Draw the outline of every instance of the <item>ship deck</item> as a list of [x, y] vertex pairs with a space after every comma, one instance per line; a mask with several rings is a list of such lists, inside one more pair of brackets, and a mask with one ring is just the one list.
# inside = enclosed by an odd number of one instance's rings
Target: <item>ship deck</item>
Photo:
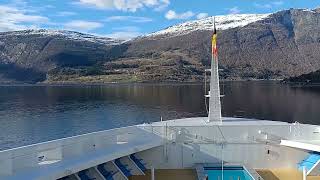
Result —
[[[9, 179], [20, 179], [23, 177], [34, 177], [34, 179], [57, 179], [98, 165], [109, 161], [135, 153], [164, 145], [164, 139], [171, 143], [189, 143], [197, 145], [216, 144], [214, 145], [224, 144], [243, 145], [247, 147], [250, 144], [272, 144], [281, 145], [281, 140], [286, 140], [295, 141], [302, 140], [306, 141], [318, 139], [319, 126], [274, 121], [240, 118], [223, 118], [221, 122], [207, 122], [208, 117], [198, 117], [196, 118], [191, 118], [171, 120], [120, 128], [77, 136], [13, 149], [0, 152], [0, 178]], [[189, 171], [176, 170], [176, 174], [173, 168], [173, 171], [157, 170], [156, 173], [157, 179], [170, 179], [169, 174], [177, 175], [181, 172], [181, 179], [186, 179], [193, 174]], [[231, 149], [229, 150], [234, 156], [235, 152]], [[215, 154], [219, 157], [222, 154]], [[260, 157], [255, 158], [260, 159]]]
[[[302, 172], [295, 169], [291, 169], [290, 168], [286, 169], [264, 169], [256, 170], [264, 180], [299, 180], [303, 179], [303, 175]], [[320, 180], [320, 176], [307, 176], [307, 180]]]
[[[196, 169], [156, 169], [155, 172], [155, 179], [158, 180], [196, 180], [197, 178], [197, 174], [195, 170]], [[151, 178], [151, 171], [149, 170], [147, 170], [146, 175], [142, 176], [133, 176], [128, 179], [130, 180], [150, 180]]]
[[211, 122], [207, 122], [208, 118], [209, 117], [198, 117], [194, 118], [188, 118], [171, 120], [151, 123], [154, 125], [158, 125], [177, 126], [213, 126], [217, 125], [224, 126], [239, 126], [258, 125], [262, 126], [269, 125], [290, 125], [291, 123], [284, 122], [278, 121], [263, 120], [244, 118], [222, 117], [222, 122], [215, 121]]

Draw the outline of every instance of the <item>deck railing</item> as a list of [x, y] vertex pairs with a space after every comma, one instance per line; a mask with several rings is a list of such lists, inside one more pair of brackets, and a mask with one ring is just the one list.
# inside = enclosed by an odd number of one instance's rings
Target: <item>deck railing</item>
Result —
[[138, 125], [91, 133], [32, 145], [12, 149], [3, 151], [0, 151], [0, 177], [12, 174], [32, 168], [44, 166], [49, 164], [53, 164], [64, 160], [82, 156], [92, 152], [117, 146], [121, 146], [127, 144], [140, 144], [152, 142], [155, 137], [163, 139], [163, 144], [169, 143], [200, 144], [206, 145], [207, 144], [222, 146], [225, 144], [246, 144], [279, 143], [280, 139], [299, 140], [320, 140], [320, 130], [318, 126], [299, 124], [277, 125], [257, 125], [239, 126], [235, 125], [209, 126], [170, 126], [163, 122], [161, 125], [149, 124]]
[[141, 144], [150, 142], [156, 137], [160, 137], [149, 131], [137, 126], [128, 126], [130, 127], [125, 127], [91, 133], [55, 140], [47, 142], [30, 145], [12, 149], [0, 151], [0, 177], [10, 175], [33, 168], [56, 163], [67, 159], [71, 159], [77, 157], [85, 156], [93, 152], [105, 149], [106, 150], [119, 146]]

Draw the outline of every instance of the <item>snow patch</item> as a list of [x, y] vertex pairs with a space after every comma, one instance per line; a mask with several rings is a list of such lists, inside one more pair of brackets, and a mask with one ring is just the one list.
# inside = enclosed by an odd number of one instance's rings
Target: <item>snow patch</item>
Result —
[[16, 35], [14, 36], [21, 35], [34, 35], [53, 36], [61, 36], [67, 39], [75, 40], [80, 41], [86, 41], [103, 44], [114, 45], [122, 43], [124, 41], [120, 40], [111, 38], [95, 36], [95, 35], [86, 34], [72, 31], [62, 30], [55, 30], [37, 29], [32, 29], [32, 30], [12, 31], [10, 32], [0, 33], [1, 36], [1, 34], [10, 35]]
[[[194, 31], [203, 30], [213, 30], [213, 21], [214, 17], [208, 17], [208, 18], [192, 21], [186, 22], [178, 25], [172, 26], [166, 29], [156, 32], [150, 34], [143, 37], [150, 37], [162, 35], [170, 36], [174, 36], [187, 34]], [[223, 30], [238, 27], [242, 27], [254, 22], [267, 18], [270, 14], [233, 14], [231, 15], [225, 15], [215, 16], [216, 26], [217, 30]]]

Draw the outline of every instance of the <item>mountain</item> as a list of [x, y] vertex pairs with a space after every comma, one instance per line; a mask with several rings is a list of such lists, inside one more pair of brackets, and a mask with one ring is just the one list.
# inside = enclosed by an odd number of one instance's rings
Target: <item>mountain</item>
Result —
[[282, 81], [284, 83], [297, 83], [301, 84], [299, 83], [308, 84], [319, 84], [320, 82], [320, 70], [319, 70], [309, 73], [294, 77], [287, 78]]
[[[320, 15], [319, 10], [290, 9], [267, 15], [239, 15], [234, 17], [244, 21], [237, 22], [238, 26], [231, 26], [235, 22], [230, 20], [233, 16], [227, 16], [217, 17], [217, 21], [226, 20], [218, 23], [218, 41], [220, 74], [222, 78], [231, 79], [280, 79], [299, 75], [320, 69], [320, 43]], [[146, 56], [153, 53], [158, 55], [164, 59], [179, 57], [185, 62], [199, 68], [203, 72], [203, 66], [209, 65], [210, 53], [210, 44], [212, 23], [212, 17], [203, 20], [195, 21], [178, 25], [159, 32], [153, 33], [154, 35], [144, 37], [131, 41], [126, 55], [132, 58]], [[182, 29], [183, 34], [176, 30]]]
[[213, 26], [214, 28], [213, 22], [215, 21], [216, 26], [217, 30], [224, 30], [238, 27], [242, 27], [251, 23], [267, 18], [270, 14], [234, 14], [230, 15], [225, 15], [205, 18], [203, 19], [192, 21], [187, 22], [166, 28], [166, 29], [144, 36], [148, 38], [153, 37], [155, 38], [160, 37], [170, 37], [189, 34], [190, 33], [196, 31], [213, 31]]
[[49, 77], [51, 71], [56, 73], [70, 68], [76, 71], [78, 67], [86, 67], [93, 66], [102, 61], [107, 61], [116, 56], [117, 48], [121, 48], [122, 41], [85, 34], [69, 31], [41, 30], [27, 30], [23, 31], [5, 32], [0, 33], [0, 82], [5, 83], [17, 83], [21, 82], [28, 83], [32, 83], [45, 81]]
[[[212, 27], [213, 17], [209, 17], [204, 19], [186, 22], [172, 27], [127, 41], [123, 41], [67, 31], [39, 30], [31, 30], [0, 33], [0, 82], [15, 83], [23, 82], [32, 83], [40, 82], [53, 83], [88, 83], [121, 82], [179, 81], [186, 82], [203, 80], [204, 69], [209, 67], [210, 63]], [[312, 72], [320, 69], [320, 10], [291, 9], [269, 14], [249, 14], [216, 16], [218, 33], [219, 65], [221, 78], [234, 80], [243, 79], [280, 79]]]

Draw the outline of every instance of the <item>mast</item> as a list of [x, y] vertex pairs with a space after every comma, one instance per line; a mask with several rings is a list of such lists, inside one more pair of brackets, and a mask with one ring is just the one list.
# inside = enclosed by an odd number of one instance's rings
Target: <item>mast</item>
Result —
[[216, 44], [217, 39], [217, 35], [215, 23], [215, 18], [214, 16], [213, 28], [214, 30], [212, 40], [212, 45], [211, 72], [210, 84], [209, 99], [209, 113], [208, 122], [222, 122], [221, 117], [221, 106], [220, 97], [219, 78], [218, 65], [218, 61], [217, 42]]

